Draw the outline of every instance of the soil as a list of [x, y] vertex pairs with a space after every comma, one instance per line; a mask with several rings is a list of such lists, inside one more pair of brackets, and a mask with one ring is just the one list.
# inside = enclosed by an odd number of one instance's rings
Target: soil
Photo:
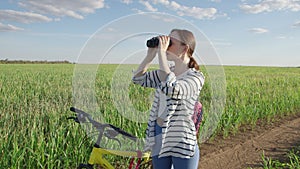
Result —
[[252, 168], [254, 169], [263, 168], [263, 162], [262, 158], [263, 154], [267, 157], [276, 160], [287, 160], [286, 154], [292, 149], [297, 146], [300, 146], [300, 113], [280, 118], [273, 122], [267, 124], [259, 121], [254, 128], [250, 126], [242, 126], [239, 132], [233, 136], [224, 139], [222, 136], [215, 136], [214, 139], [200, 145], [200, 160], [198, 169], [245, 169]]

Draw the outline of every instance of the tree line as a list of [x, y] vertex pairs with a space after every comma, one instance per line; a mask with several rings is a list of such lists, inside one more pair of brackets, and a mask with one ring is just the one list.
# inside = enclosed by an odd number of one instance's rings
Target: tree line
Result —
[[66, 60], [62, 61], [48, 61], [46, 60], [42, 61], [38, 61], [22, 60], [10, 60], [6, 59], [4, 60], [0, 60], [0, 64], [71, 64], [73, 63]]

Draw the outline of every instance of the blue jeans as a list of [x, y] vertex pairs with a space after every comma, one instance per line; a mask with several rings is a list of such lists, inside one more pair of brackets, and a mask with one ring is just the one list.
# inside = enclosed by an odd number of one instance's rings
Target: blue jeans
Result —
[[193, 157], [189, 158], [182, 158], [170, 156], [164, 157], [159, 158], [158, 155], [161, 148], [162, 140], [161, 138], [162, 128], [156, 124], [155, 129], [155, 133], [156, 137], [155, 140], [155, 144], [152, 151], [152, 164], [154, 169], [172, 169], [170, 168], [179, 169], [197, 169], [200, 156], [198, 145], [196, 143], [195, 153]]

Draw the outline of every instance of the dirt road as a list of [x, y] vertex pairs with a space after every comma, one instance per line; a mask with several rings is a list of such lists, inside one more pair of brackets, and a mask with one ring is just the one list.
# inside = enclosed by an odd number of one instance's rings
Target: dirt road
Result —
[[202, 144], [200, 148], [201, 154], [199, 165], [199, 169], [241, 169], [254, 168], [252, 169], [262, 168], [262, 154], [264, 153], [266, 157], [270, 157], [273, 159], [283, 159], [285, 154], [291, 149], [295, 146], [300, 145], [300, 112], [298, 114], [283, 118], [271, 124], [266, 125], [258, 123], [254, 130], [250, 129], [251, 128], [245, 126], [239, 133], [234, 136], [225, 139], [221, 137], [216, 137], [213, 141]]

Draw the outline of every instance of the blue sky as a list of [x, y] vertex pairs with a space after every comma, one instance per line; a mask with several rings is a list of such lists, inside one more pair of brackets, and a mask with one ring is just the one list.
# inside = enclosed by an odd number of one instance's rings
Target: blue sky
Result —
[[[0, 2], [0, 59], [19, 60], [62, 60], [77, 61], [81, 53], [85, 53], [84, 49], [91, 45], [91, 35], [101, 35], [97, 43], [97, 48], [101, 48], [109, 39], [125, 30], [132, 34], [136, 26], [138, 31], [148, 31], [152, 29], [167, 34], [170, 30], [167, 25], [181, 26], [177, 21], [183, 20], [191, 24], [202, 32], [213, 45], [222, 65], [230, 65], [291, 66], [300, 66], [300, 0], [237, 0], [233, 1], [217, 0], [173, 0], [155, 0], [151, 1], [135, 0], [113, 0], [109, 1], [99, 0], [4, 0]], [[146, 18], [132, 23], [125, 19], [137, 19], [130, 15], [142, 15], [148, 12], [170, 15], [174, 22], [157, 17], [166, 25], [156, 25], [152, 19], [150, 29]], [[114, 63], [123, 59], [121, 55], [122, 44], [110, 51], [115, 54], [114, 59], [108, 62]], [[144, 41], [139, 40], [140, 47], [133, 50], [144, 49]], [[110, 26], [115, 26], [120, 29], [109, 29]], [[103, 28], [107, 28], [112, 31], [106, 33]], [[148, 36], [141, 36], [146, 40]], [[128, 49], [129, 45], [123, 48]], [[135, 52], [141, 55], [142, 52]]]

